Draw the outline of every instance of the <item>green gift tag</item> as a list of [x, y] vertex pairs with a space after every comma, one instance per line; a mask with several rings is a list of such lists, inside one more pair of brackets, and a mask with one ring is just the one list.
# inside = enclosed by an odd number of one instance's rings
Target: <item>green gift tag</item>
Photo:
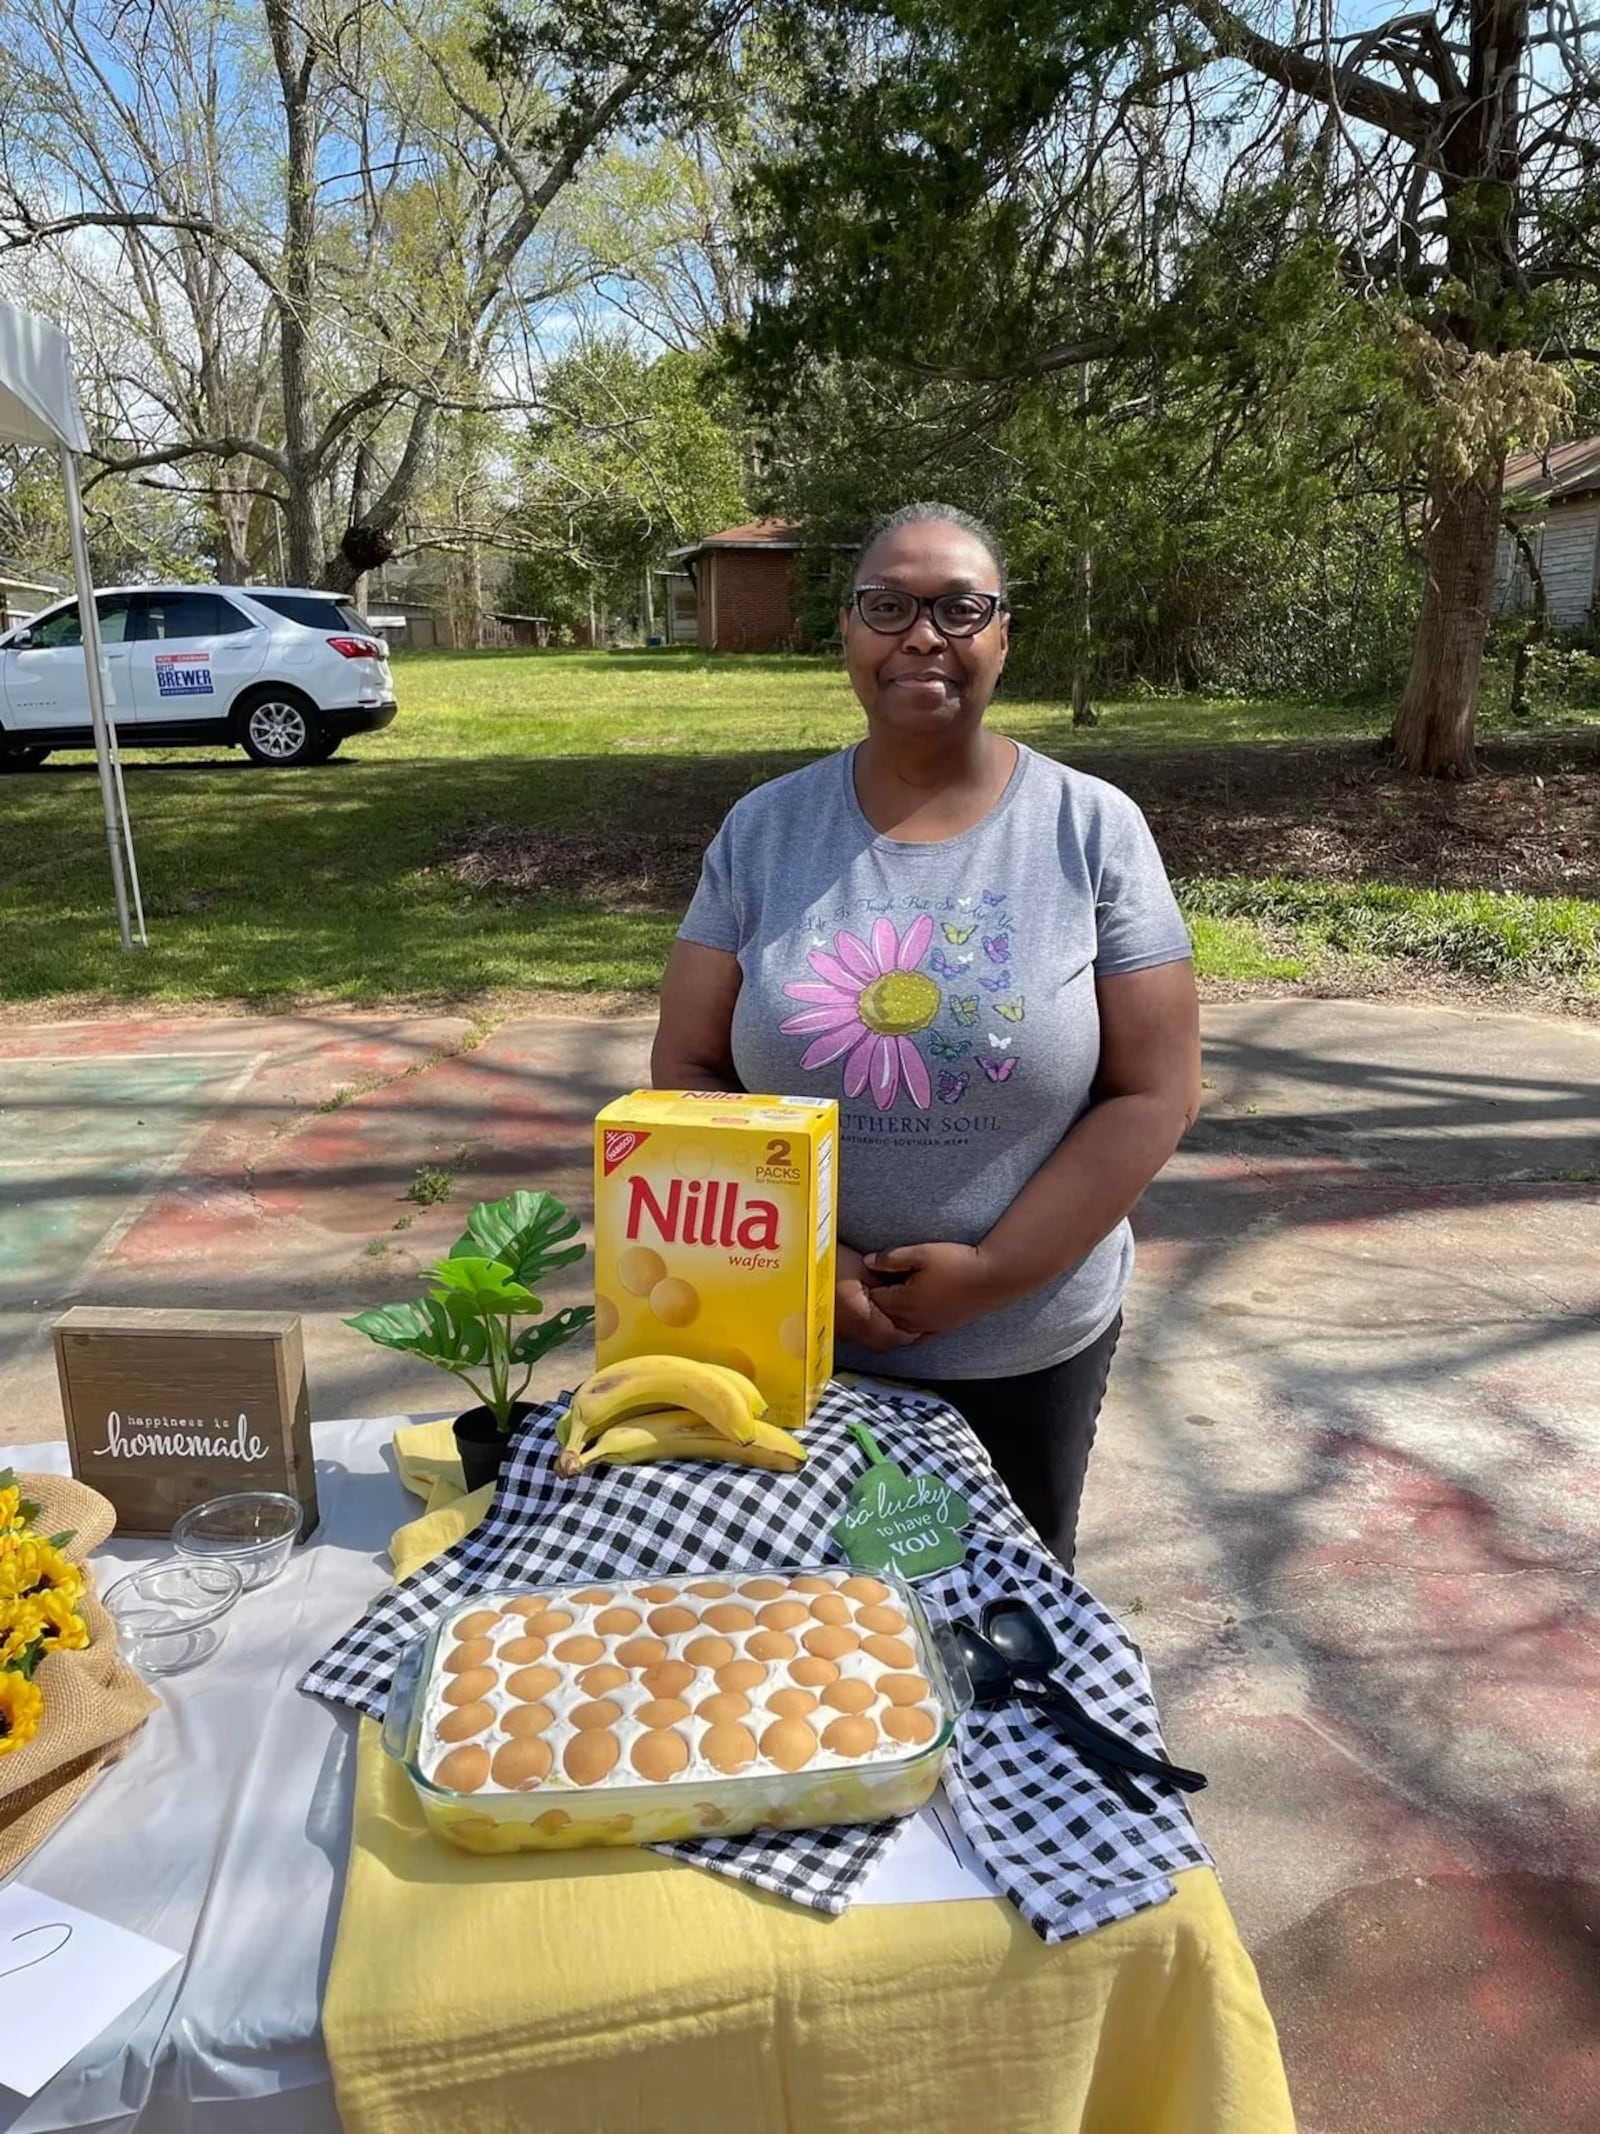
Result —
[[924, 1475], [909, 1476], [898, 1463], [887, 1459], [867, 1427], [851, 1423], [850, 1428], [873, 1464], [852, 1488], [850, 1508], [831, 1531], [849, 1561], [864, 1569], [894, 1568], [911, 1581], [961, 1562], [966, 1552], [959, 1530], [970, 1522], [971, 1511], [966, 1501], [939, 1479]]

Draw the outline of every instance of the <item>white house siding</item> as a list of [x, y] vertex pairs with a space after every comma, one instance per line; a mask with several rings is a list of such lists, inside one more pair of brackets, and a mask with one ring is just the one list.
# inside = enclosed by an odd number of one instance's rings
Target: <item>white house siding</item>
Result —
[[[1555, 506], [1527, 531], [1544, 579], [1551, 623], [1555, 628], [1576, 628], [1584, 622], [1596, 600], [1597, 563], [1600, 559], [1600, 496]], [[1502, 531], [1497, 559], [1496, 611], [1504, 613], [1530, 605], [1531, 589], [1513, 541]]]

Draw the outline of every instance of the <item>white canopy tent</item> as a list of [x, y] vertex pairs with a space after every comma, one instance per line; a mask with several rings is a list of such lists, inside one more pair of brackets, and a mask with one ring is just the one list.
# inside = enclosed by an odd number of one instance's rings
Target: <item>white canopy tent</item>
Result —
[[106, 710], [108, 671], [103, 657], [88, 554], [76, 460], [90, 445], [80, 412], [69, 346], [63, 333], [52, 324], [0, 298], [0, 442], [54, 447], [59, 455], [65, 488], [89, 699], [119, 930], [124, 949], [133, 947], [129, 899], [140, 945], [148, 945], [119, 755]]

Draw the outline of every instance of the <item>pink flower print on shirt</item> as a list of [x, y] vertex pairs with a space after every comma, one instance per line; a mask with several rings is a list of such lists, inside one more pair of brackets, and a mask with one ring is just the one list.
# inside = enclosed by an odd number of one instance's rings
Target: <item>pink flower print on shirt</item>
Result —
[[917, 968], [933, 936], [933, 918], [923, 913], [900, 935], [890, 918], [878, 918], [867, 942], [843, 929], [835, 935], [832, 954], [817, 948], [807, 958], [820, 983], [789, 983], [782, 989], [789, 998], [813, 1004], [779, 1024], [783, 1034], [815, 1036], [800, 1062], [802, 1070], [815, 1070], [844, 1055], [843, 1094], [853, 1099], [869, 1088], [879, 1111], [890, 1108], [903, 1085], [916, 1107], [927, 1111], [933, 1099], [928, 1068], [911, 1036], [934, 1022], [942, 1003], [938, 986]]

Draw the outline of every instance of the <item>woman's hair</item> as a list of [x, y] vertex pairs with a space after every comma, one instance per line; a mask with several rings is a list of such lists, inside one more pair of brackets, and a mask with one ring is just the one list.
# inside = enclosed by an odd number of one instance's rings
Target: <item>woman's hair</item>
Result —
[[877, 520], [871, 527], [852, 563], [850, 582], [852, 589], [859, 579], [866, 556], [886, 536], [906, 526], [930, 522], [944, 523], [956, 527], [976, 540], [985, 550], [995, 567], [997, 591], [1003, 595], [1007, 592], [1007, 576], [1004, 558], [997, 538], [983, 522], [963, 510], [937, 502], [919, 501], [906, 504]]

